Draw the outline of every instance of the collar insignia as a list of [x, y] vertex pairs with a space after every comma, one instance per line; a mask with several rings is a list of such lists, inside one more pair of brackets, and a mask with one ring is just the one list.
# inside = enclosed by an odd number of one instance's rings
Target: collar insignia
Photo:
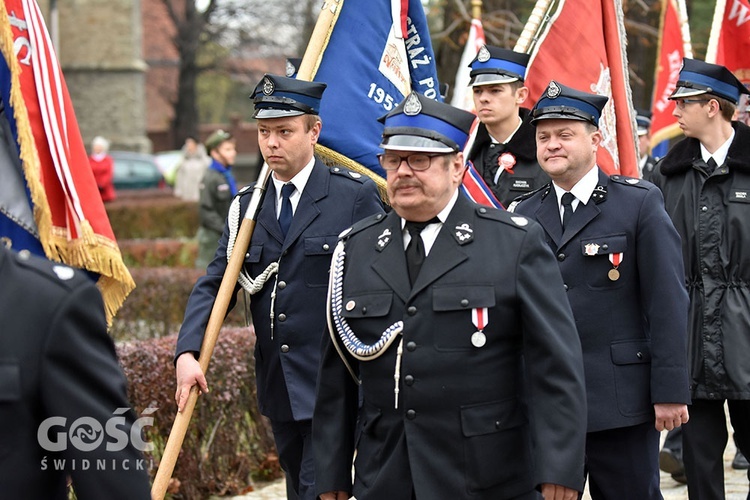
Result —
[[390, 229], [386, 228], [378, 237], [376, 247], [378, 251], [382, 251], [391, 241], [391, 234], [392, 234]]

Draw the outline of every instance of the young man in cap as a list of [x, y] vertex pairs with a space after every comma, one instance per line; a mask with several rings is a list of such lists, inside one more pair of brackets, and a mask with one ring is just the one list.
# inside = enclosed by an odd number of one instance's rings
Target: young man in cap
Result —
[[[314, 472], [311, 445], [311, 422], [320, 353], [321, 336], [325, 330], [325, 301], [330, 260], [339, 233], [360, 219], [383, 211], [375, 183], [362, 175], [337, 167], [330, 169], [313, 156], [322, 125], [318, 114], [325, 85], [266, 74], [255, 89], [254, 100], [260, 147], [267, 164], [273, 170], [246, 256], [241, 281], [252, 295], [250, 303], [256, 338], [255, 348], [256, 378], [260, 411], [271, 420], [280, 462], [294, 495], [304, 500], [314, 500]], [[217, 251], [204, 276], [197, 282], [188, 303], [176, 350], [177, 386], [176, 400], [182, 410], [191, 386], [198, 384], [203, 393], [207, 391], [206, 380], [196, 360], [213, 303], [227, 264], [227, 247], [233, 247], [237, 229], [251, 197], [249, 187], [235, 198]]]
[[747, 305], [750, 301], [750, 149], [750, 129], [745, 125], [731, 120], [740, 96], [750, 92], [726, 67], [685, 58], [675, 91], [670, 98], [675, 101], [674, 115], [687, 138], [674, 146], [657, 167], [653, 180], [663, 191], [667, 210], [682, 239], [685, 264], [683, 275], [690, 295], [689, 330], [689, 359], [692, 402], [690, 423], [683, 430], [683, 455], [690, 499], [724, 499], [723, 451], [728, 438], [724, 406], [726, 401], [739, 450], [747, 456], [750, 452], [750, 316]]
[[[381, 164], [387, 174], [387, 188], [393, 211], [366, 219], [344, 233], [333, 258], [330, 294], [330, 338], [325, 338], [313, 427], [318, 492], [322, 500], [356, 498], [397, 500], [470, 498], [490, 500], [538, 498], [540, 488], [546, 498], [575, 499], [582, 489], [585, 407], [581, 353], [571, 313], [554, 258], [545, 243], [540, 227], [526, 218], [472, 203], [458, 191], [465, 170], [462, 152], [474, 115], [413, 93], [384, 118]], [[352, 488], [351, 466], [356, 448], [355, 477]]]
[[231, 201], [238, 191], [231, 169], [236, 157], [236, 149], [235, 142], [231, 134], [220, 129], [210, 135], [205, 142], [206, 149], [211, 159], [211, 163], [205, 172], [199, 186], [199, 215], [200, 225], [198, 233], [199, 252], [195, 267], [205, 268], [214, 256], [220, 238], [222, 234]]
[[529, 121], [529, 110], [520, 107], [528, 97], [528, 89], [523, 84], [530, 55], [492, 46], [484, 46], [471, 64], [470, 80], [476, 113], [480, 121], [475, 140], [468, 157], [498, 200], [506, 207], [517, 197], [532, 191], [549, 182], [549, 178], [539, 166], [536, 160], [534, 130]]
[[639, 171], [643, 180], [650, 180], [656, 164], [656, 160], [651, 154], [651, 147], [650, 143], [651, 139], [650, 129], [651, 123], [651, 113], [643, 110], [638, 110], [636, 116], [637, 130], [639, 150], [640, 157], [639, 162]]
[[581, 92], [552, 81], [532, 111], [532, 124], [536, 126], [537, 155], [541, 166], [549, 175], [553, 183], [522, 200], [512, 209], [541, 223], [548, 243], [557, 258], [578, 329], [583, 352], [588, 403], [588, 431], [586, 441], [586, 467], [591, 495], [594, 500], [623, 498], [660, 500], [658, 456], [660, 431], [687, 423], [689, 397], [686, 361], [686, 325], [688, 301], [683, 281], [680, 239], [664, 209], [660, 191], [651, 184], [634, 179], [607, 175], [596, 166], [596, 152], [603, 138], [597, 124], [608, 97]]

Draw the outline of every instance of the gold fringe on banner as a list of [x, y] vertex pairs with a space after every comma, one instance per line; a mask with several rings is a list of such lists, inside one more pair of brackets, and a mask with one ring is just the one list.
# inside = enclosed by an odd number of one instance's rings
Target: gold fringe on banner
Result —
[[376, 184], [382, 200], [386, 203], [388, 202], [387, 193], [386, 180], [376, 173], [359, 163], [351, 159], [346, 156], [320, 144], [316, 144], [315, 149], [315, 153], [325, 164], [329, 166], [339, 165], [366, 176], [370, 177]]
[[79, 238], [71, 239], [68, 228], [53, 227], [51, 212], [41, 177], [40, 161], [20, 86], [19, 76], [21, 68], [14, 51], [12, 29], [7, 21], [8, 15], [4, 2], [0, 2], [0, 50], [10, 69], [11, 79], [10, 103], [13, 108], [17, 127], [19, 149], [25, 178], [30, 192], [34, 215], [41, 243], [46, 255], [49, 259], [94, 272], [100, 275], [97, 285], [103, 297], [108, 326], [129, 294], [135, 287], [135, 283], [123, 261], [117, 242], [95, 233], [88, 220], [80, 220]]

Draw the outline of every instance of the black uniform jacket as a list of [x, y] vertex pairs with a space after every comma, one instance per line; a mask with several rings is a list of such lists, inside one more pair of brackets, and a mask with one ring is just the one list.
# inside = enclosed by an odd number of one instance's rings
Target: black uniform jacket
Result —
[[[609, 177], [599, 169], [599, 184], [587, 204], [580, 203], [563, 234], [557, 198], [551, 185], [519, 203], [514, 211], [537, 220], [544, 228], [548, 243], [557, 257], [578, 329], [583, 350], [588, 401], [588, 424], [590, 432], [635, 425], [654, 419], [653, 403], [689, 403], [686, 358], [686, 327], [688, 300], [683, 282], [682, 259], [679, 237], [665, 210], [660, 191], [647, 181], [617, 176]], [[620, 253], [623, 257], [617, 269], [618, 277], [614, 281], [608, 273], [615, 267], [609, 257]]]
[[[507, 144], [493, 144], [485, 125], [480, 123], [477, 132], [477, 136], [468, 158], [473, 162], [474, 166], [500, 202], [506, 207], [517, 197], [537, 189], [549, 182], [549, 178], [538, 164], [536, 156], [535, 127], [529, 123], [530, 111], [521, 107], [519, 113], [523, 121], [522, 125]], [[499, 157], [505, 153], [511, 154], [515, 160], [515, 164], [512, 168], [513, 173], [506, 171], [501, 174], [496, 184], [494, 178], [499, 168]]]
[[683, 240], [684, 274], [690, 299], [689, 330], [689, 361], [693, 397], [701, 399], [750, 399], [750, 289], [750, 128], [739, 122], [733, 122], [735, 134], [724, 163], [709, 175], [702, 159], [698, 140], [689, 138], [677, 143], [658, 165], [654, 181], [663, 191], [667, 210]]
[[[145, 471], [148, 464], [129, 438], [135, 418], [127, 399], [125, 378], [116, 358], [113, 342], [107, 334], [103, 301], [100, 293], [88, 277], [68, 267], [35, 257], [17, 254], [0, 245], [0, 401], [0, 497], [11, 499], [67, 499], [67, 475], [71, 476], [78, 499], [150, 499], [148, 477]], [[126, 436], [126, 444], [121, 451], [106, 451], [107, 444]], [[104, 432], [111, 418], [121, 432], [114, 436]], [[40, 427], [45, 440], [43, 448], [38, 435]], [[42, 425], [48, 418], [53, 418], [48, 426]]]
[[[273, 182], [269, 182], [245, 260], [244, 270], [254, 279], [273, 262], [279, 262], [279, 270], [250, 301], [256, 340], [255, 348], [256, 378], [260, 411], [269, 418], [279, 421], [305, 420], [312, 418], [321, 336], [325, 331], [325, 306], [330, 260], [340, 232], [363, 218], [383, 211], [375, 183], [367, 177], [336, 167], [330, 169], [317, 159], [312, 173], [302, 193], [286, 238], [282, 234], [276, 215], [276, 194]], [[225, 227], [214, 259], [196, 284], [188, 302], [176, 349], [176, 357], [187, 351], [199, 351], [209, 316], [227, 264], [226, 254], [229, 232]], [[241, 193], [241, 214], [245, 214], [251, 196], [248, 188]], [[273, 327], [270, 318], [272, 294], [276, 288]]]
[[[580, 346], [557, 265], [544, 240], [540, 226], [526, 218], [475, 204], [460, 195], [425, 261], [414, 287], [409, 286], [400, 218], [395, 212], [363, 221], [346, 238], [346, 257], [343, 284], [343, 315], [357, 336], [366, 344], [374, 344], [391, 324], [403, 320], [403, 351], [400, 367], [398, 405], [395, 409], [394, 378], [399, 338], [377, 359], [358, 362], [346, 353], [361, 381], [362, 410], [357, 419], [358, 389], [329, 338], [325, 339], [313, 427], [317, 491], [351, 490], [351, 460], [356, 447], [354, 494], [358, 499], [409, 500], [414, 497], [434, 500], [463, 498], [497, 500], [530, 493], [546, 481], [582, 490], [585, 429], [585, 398]], [[486, 345], [476, 348], [470, 339], [479, 328], [472, 322], [472, 310], [487, 308]], [[359, 425], [358, 442], [353, 441], [355, 425]]]

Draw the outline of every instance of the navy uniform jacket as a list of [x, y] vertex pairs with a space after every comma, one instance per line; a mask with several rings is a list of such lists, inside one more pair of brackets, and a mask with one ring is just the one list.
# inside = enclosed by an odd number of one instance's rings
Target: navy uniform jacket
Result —
[[[589, 432], [635, 425], [654, 419], [653, 403], [689, 403], [686, 357], [687, 347], [686, 329], [688, 302], [685, 286], [680, 239], [664, 208], [663, 198], [658, 188], [647, 182], [618, 176], [609, 177], [600, 170], [598, 187], [587, 204], [579, 203], [563, 235], [558, 202], [551, 184], [519, 203], [514, 211], [537, 220], [545, 230], [547, 241], [557, 257], [577, 325], [583, 351], [587, 387]], [[620, 278], [613, 282], [607, 275], [613, 267], [608, 254], [621, 252], [623, 257], [618, 269]]]
[[[135, 418], [127, 399], [125, 378], [117, 360], [113, 343], [107, 334], [103, 301], [100, 293], [88, 277], [68, 267], [22, 253], [17, 254], [0, 245], [0, 399], [0, 498], [67, 500], [67, 475], [71, 476], [78, 499], [149, 499], [150, 495], [146, 462], [130, 440], [122, 451], [106, 451], [106, 443], [116, 441], [105, 432], [95, 437], [103, 442], [92, 451], [85, 451], [94, 440], [83, 440], [83, 451], [73, 444], [70, 431], [79, 418], [95, 419], [103, 430], [111, 418], [121, 418], [123, 423], [119, 428], [129, 436]], [[52, 444], [60, 444], [63, 450], [51, 452], [41, 446], [37, 434], [42, 422], [51, 417], [63, 418], [49, 429], [47, 449]], [[77, 427], [78, 431], [97, 430], [85, 423]], [[121, 415], [113, 413], [124, 408], [129, 410]], [[96, 463], [104, 459], [104, 468]]]
[[[545, 242], [541, 228], [527, 218], [476, 205], [460, 195], [425, 261], [414, 287], [410, 288], [399, 216], [395, 212], [363, 221], [346, 238], [346, 258], [343, 285], [343, 315], [363, 343], [374, 344], [384, 330], [399, 320], [404, 321], [398, 408], [394, 408], [394, 376], [398, 339], [377, 359], [358, 362], [347, 353], [347, 359], [362, 380], [363, 407], [357, 420], [358, 388], [329, 338], [325, 338], [313, 427], [317, 493], [334, 490], [352, 491], [351, 466], [355, 446], [353, 429], [359, 425], [353, 494], [359, 499], [411, 500], [412, 486], [416, 498], [497, 500], [532, 494], [536, 485], [549, 481], [582, 490], [586, 410], [580, 345], [557, 265]], [[475, 348], [470, 339], [477, 328], [472, 321], [472, 309], [488, 308], [485, 346]], [[335, 343], [344, 350], [338, 335]]]
[[[325, 306], [330, 260], [339, 233], [356, 222], [370, 215], [384, 211], [374, 182], [368, 178], [341, 168], [328, 168], [317, 159], [312, 173], [302, 193], [286, 239], [282, 235], [275, 209], [276, 194], [273, 182], [269, 182], [245, 261], [244, 271], [254, 279], [273, 262], [279, 262], [279, 271], [249, 300], [256, 337], [255, 352], [256, 378], [260, 412], [273, 420], [282, 421], [303, 420], [312, 418], [321, 336], [325, 331]], [[226, 227], [215, 256], [207, 269], [207, 274], [199, 279], [189, 299], [177, 344], [176, 357], [187, 351], [199, 352], [209, 316], [227, 264], [226, 252], [229, 233]], [[241, 214], [245, 214], [251, 195], [251, 189], [241, 193]], [[271, 297], [276, 281], [275, 318], [272, 332], [270, 319]]]

